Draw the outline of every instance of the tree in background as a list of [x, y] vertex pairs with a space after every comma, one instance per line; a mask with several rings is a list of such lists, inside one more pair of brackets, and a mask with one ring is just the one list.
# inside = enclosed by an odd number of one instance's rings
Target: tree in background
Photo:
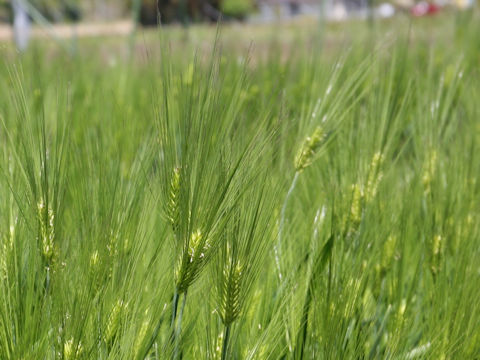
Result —
[[[224, 14], [224, 19], [244, 19], [254, 8], [254, 0], [120, 0], [16, 0], [0, 0], [0, 21], [13, 22], [13, 16], [12, 5], [14, 1], [26, 2], [28, 9], [33, 9], [36, 14], [41, 16], [44, 22], [52, 23], [77, 21], [81, 20], [92, 21], [112, 20], [127, 17], [129, 13], [133, 15], [134, 22], [146, 26], [152, 26], [158, 23], [167, 24], [177, 22], [187, 23], [202, 21], [218, 21]], [[27, 11], [29, 17], [36, 21], [31, 11]]]
[[53, 22], [72, 21], [76, 21], [80, 20], [82, 13], [80, 4], [80, 0], [29, 0], [29, 3], [39, 11], [48, 21]]
[[221, 15], [221, 6], [222, 0], [143, 0], [140, 9], [140, 23], [143, 25], [156, 25], [158, 18], [161, 23], [165, 24], [179, 21], [185, 24], [192, 21], [218, 21]]

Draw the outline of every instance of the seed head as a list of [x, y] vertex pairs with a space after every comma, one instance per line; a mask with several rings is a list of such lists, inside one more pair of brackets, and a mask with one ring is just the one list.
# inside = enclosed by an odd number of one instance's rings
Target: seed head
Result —
[[376, 152], [373, 157], [370, 165], [365, 194], [365, 200], [367, 203], [371, 201], [375, 197], [377, 192], [378, 186], [383, 176], [383, 172], [381, 170], [382, 165], [384, 160], [384, 156], [379, 152]]
[[437, 164], [437, 154], [436, 150], [431, 150], [430, 153], [425, 162], [423, 171], [422, 180], [423, 185], [424, 189], [424, 194], [427, 195], [430, 193], [431, 189], [431, 183], [435, 176]]
[[233, 265], [231, 260], [230, 263], [224, 268], [223, 273], [224, 282], [221, 291], [221, 305], [220, 313], [222, 321], [226, 325], [230, 324], [236, 320], [240, 314], [241, 307], [240, 300], [240, 292], [243, 267], [238, 261]]
[[313, 134], [305, 139], [295, 158], [294, 163], [295, 169], [298, 173], [310, 165], [314, 159], [314, 157], [323, 143], [325, 138], [325, 133], [322, 127], [318, 126], [315, 130]]
[[106, 326], [104, 336], [104, 341], [110, 348], [113, 344], [116, 336], [120, 326], [122, 312], [126, 306], [122, 300], [117, 300], [112, 309], [109, 315]]
[[2, 247], [2, 250], [0, 254], [0, 279], [8, 279], [8, 265], [7, 260], [9, 257], [9, 251], [8, 247], [6, 243], [4, 243]]
[[37, 204], [37, 214], [39, 223], [42, 254], [42, 256], [48, 266], [51, 266], [53, 264], [55, 255], [55, 243], [54, 220], [54, 215], [53, 210], [49, 207], [47, 210], [43, 200]]
[[176, 276], [176, 283], [179, 293], [181, 293], [187, 289], [197, 276], [202, 266], [204, 265], [206, 257], [211, 246], [209, 239], [205, 239], [200, 229], [192, 233], [185, 252], [180, 256], [177, 267]]
[[74, 349], [73, 348], [73, 338], [69, 339], [70, 340], [65, 341], [64, 345], [63, 354], [65, 359], [71, 359], [73, 356]]
[[395, 236], [394, 235], [390, 235], [384, 243], [380, 267], [380, 272], [382, 276], [390, 269], [393, 259], [394, 261], [397, 240]]
[[442, 236], [437, 234], [437, 235], [434, 236], [432, 244], [432, 251], [433, 255], [437, 255], [440, 253], [442, 240]]
[[202, 245], [202, 240], [203, 240], [201, 231], [197, 230], [196, 232], [192, 233], [191, 239], [189, 243], [188, 252], [188, 253], [190, 257], [190, 262], [194, 262], [196, 255], [201, 259], [205, 257], [205, 253], [210, 247], [210, 243], [209, 245], [208, 238]]
[[169, 197], [167, 207], [167, 217], [175, 234], [177, 232], [179, 225], [180, 214], [179, 213], [179, 204], [180, 182], [180, 167], [173, 168], [174, 169], [172, 178], [170, 184]]
[[99, 255], [98, 250], [96, 250], [91, 254], [90, 261], [90, 266], [91, 268], [95, 268], [98, 265], [99, 261]]
[[442, 248], [444, 240], [442, 236], [438, 234], [433, 237], [433, 238], [431, 242], [430, 265], [431, 271], [434, 277], [437, 275], [440, 270], [441, 264], [442, 252]]
[[69, 338], [71, 339], [65, 341], [63, 347], [63, 357], [65, 360], [69, 360], [74, 359], [81, 356], [83, 349], [82, 345], [80, 342], [77, 346], [74, 342], [73, 338]]
[[351, 220], [354, 224], [356, 224], [360, 223], [362, 214], [362, 202], [364, 195], [363, 191], [360, 185], [359, 184], [355, 184], [353, 185], [352, 186], [352, 199], [351, 208], [350, 212]]
[[150, 323], [148, 315], [149, 312], [148, 309], [145, 311], [145, 315], [146, 319], [143, 321], [141, 326], [137, 334], [134, 346], [134, 354], [135, 354], [137, 358], [142, 348], [143, 343], [147, 335], [148, 330], [150, 326]]

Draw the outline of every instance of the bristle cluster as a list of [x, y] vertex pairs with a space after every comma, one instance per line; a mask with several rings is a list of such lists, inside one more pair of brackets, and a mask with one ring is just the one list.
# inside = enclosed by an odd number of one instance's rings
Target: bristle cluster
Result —
[[9, 233], [3, 236], [0, 248], [0, 279], [8, 279], [8, 264], [10, 259], [12, 258], [13, 254], [12, 255], [14, 244], [15, 226], [11, 224]]
[[440, 272], [441, 268], [441, 259], [442, 259], [444, 243], [445, 241], [442, 235], [436, 234], [433, 238], [430, 243], [430, 269], [434, 277]]
[[311, 164], [316, 154], [323, 143], [325, 138], [325, 133], [322, 127], [318, 126], [313, 133], [313, 134], [305, 139], [295, 158], [294, 163], [295, 169], [298, 173], [303, 170]]
[[172, 178], [170, 183], [169, 196], [167, 206], [167, 217], [170, 224], [174, 233], [176, 233], [178, 229], [180, 216], [179, 211], [179, 204], [180, 182], [180, 167], [175, 167], [173, 173]]
[[77, 358], [81, 357], [81, 356], [83, 352], [83, 347], [81, 343], [77, 344], [75, 344], [74, 340], [75, 339], [71, 338], [67, 340], [66, 340], [63, 345], [63, 359], [68, 360], [76, 359]]
[[90, 267], [93, 268], [94, 268], [99, 264], [100, 260], [98, 250], [96, 250], [91, 254], [90, 259]]
[[107, 346], [111, 347], [114, 342], [120, 327], [121, 321], [122, 313], [126, 305], [122, 300], [117, 300], [111, 310], [106, 324], [104, 335], [104, 340]]
[[7, 262], [8, 254], [9, 253], [8, 248], [5, 242], [4, 242], [0, 250], [0, 279], [7, 279], [8, 277], [8, 266]]
[[176, 285], [179, 293], [184, 292], [195, 279], [204, 263], [211, 246], [209, 240], [203, 236], [201, 230], [197, 230], [191, 234], [188, 244], [181, 256], [178, 263], [176, 273]]
[[424, 190], [424, 194], [427, 195], [431, 192], [431, 184], [434, 178], [436, 173], [437, 163], [437, 154], [436, 150], [430, 150], [430, 151], [426, 159], [424, 164], [422, 178], [422, 182]]
[[118, 235], [112, 230], [110, 234], [109, 240], [107, 246], [108, 254], [110, 258], [108, 262], [109, 263], [108, 268], [108, 278], [112, 278], [114, 270], [114, 265], [118, 256], [118, 248], [119, 248], [118, 244], [119, 240], [118, 239]]
[[210, 245], [208, 241], [203, 241], [202, 231], [198, 230], [192, 234], [189, 244], [188, 249], [188, 254], [190, 257], [190, 262], [192, 263], [196, 258], [197, 257], [201, 259], [205, 257], [205, 252], [209, 249]]
[[63, 358], [66, 359], [72, 359], [74, 354], [74, 348], [73, 339], [69, 339], [64, 342], [63, 351]]
[[379, 184], [383, 177], [382, 166], [384, 161], [384, 157], [382, 153], [378, 152], [374, 154], [374, 155], [370, 164], [369, 170], [365, 192], [365, 200], [367, 203], [373, 200], [376, 196]]
[[55, 257], [55, 243], [54, 220], [54, 215], [53, 211], [50, 207], [47, 209], [43, 201], [40, 201], [37, 206], [37, 212], [39, 224], [42, 256], [44, 260], [48, 267], [54, 263]]
[[350, 221], [354, 231], [356, 230], [361, 221], [365, 205], [366, 205], [372, 202], [376, 196], [378, 189], [378, 187], [383, 177], [382, 166], [385, 157], [379, 151], [373, 155], [368, 171], [367, 181], [365, 182], [356, 183], [351, 186], [351, 196]]
[[387, 239], [384, 244], [382, 255], [382, 267], [386, 272], [390, 267], [392, 262], [396, 256], [396, 248], [397, 240], [396, 236], [392, 235], [390, 235]]
[[228, 325], [235, 321], [240, 314], [241, 307], [240, 304], [240, 294], [242, 274], [242, 267], [240, 263], [234, 263], [230, 262], [223, 270], [223, 279], [224, 279], [221, 290], [221, 300], [220, 307], [221, 305], [220, 313], [223, 324]]
[[391, 269], [395, 260], [399, 258], [397, 251], [397, 237], [394, 235], [390, 235], [385, 241], [382, 248], [381, 257], [375, 267], [376, 272], [378, 277], [378, 281], [381, 282], [384, 277]]
[[92, 284], [91, 288], [93, 292], [96, 292], [99, 288], [101, 284], [101, 278], [99, 270], [100, 268], [101, 261], [100, 256], [98, 250], [96, 250], [90, 255], [89, 264], [89, 275], [92, 282]]
[[350, 213], [351, 223], [356, 224], [360, 223], [362, 214], [362, 201], [364, 196], [364, 192], [359, 184], [356, 184], [352, 185], [352, 199]]
[[136, 337], [134, 345], [134, 353], [136, 358], [139, 356], [142, 350], [143, 343], [144, 343], [148, 333], [148, 331], [151, 325], [150, 322], [150, 318], [151, 314], [150, 313], [149, 308], [147, 308], [144, 313], [145, 317], [145, 319], [142, 323], [138, 332], [136, 335]]

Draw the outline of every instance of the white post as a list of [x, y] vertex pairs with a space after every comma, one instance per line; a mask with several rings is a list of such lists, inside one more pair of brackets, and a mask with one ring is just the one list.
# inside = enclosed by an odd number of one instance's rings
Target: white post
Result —
[[13, 21], [14, 38], [17, 48], [21, 51], [26, 50], [29, 41], [31, 28], [30, 19], [28, 15], [27, 10], [22, 1], [16, 0], [11, 0], [14, 18]]

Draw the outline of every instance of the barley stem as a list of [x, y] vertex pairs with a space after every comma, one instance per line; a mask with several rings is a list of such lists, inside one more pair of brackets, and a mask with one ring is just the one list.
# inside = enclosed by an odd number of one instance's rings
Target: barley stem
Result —
[[179, 294], [177, 288], [178, 287], [175, 287], [174, 294], [172, 302], [172, 306], [171, 327], [171, 336], [170, 338], [171, 344], [176, 344], [176, 321], [177, 313], [179, 298]]
[[221, 360], [226, 360], [227, 358], [227, 352], [230, 335], [230, 332], [231, 324], [227, 324], [225, 325], [224, 336], [223, 340], [222, 349]]
[[[312, 275], [310, 275], [310, 279], [307, 284], [307, 292], [305, 300], [302, 311], [302, 316], [300, 326], [300, 330], [297, 336], [295, 349], [297, 358], [302, 359], [304, 358], [304, 353], [305, 345], [307, 337], [308, 324], [309, 320], [309, 314], [312, 298], [312, 285], [311, 283], [312, 279]], [[318, 236], [318, 222], [320, 218], [321, 212], [318, 208], [314, 220], [314, 224], [313, 241], [316, 241]]]
[[[181, 331], [181, 326], [183, 314], [186, 302], [187, 294], [187, 293], [186, 289], [183, 295], [183, 299], [182, 306], [181, 306], [178, 318], [177, 325], [175, 329], [174, 340], [174, 354], [173, 359], [175, 360], [178, 358], [178, 354], [179, 342]], [[178, 301], [178, 296], [177, 298], [177, 303]]]
[[172, 313], [171, 322], [172, 334], [175, 327], [175, 321], [177, 312], [179, 296], [177, 289], [175, 287], [174, 294], [172, 305]]
[[50, 286], [50, 269], [47, 265], [46, 270], [45, 288], [45, 296], [47, 296], [49, 292]]
[[312, 288], [309, 284], [305, 301], [302, 312], [302, 317], [300, 327], [300, 332], [299, 332], [296, 346], [296, 350], [297, 354], [296, 357], [301, 360], [304, 358], [304, 352], [307, 336], [309, 317], [310, 307], [312, 299]]
[[282, 235], [285, 219], [286, 208], [288, 203], [289, 198], [291, 195], [296, 185], [298, 179], [299, 173], [297, 170], [294, 177], [290, 187], [288, 191], [284, 202], [281, 211], [279, 225], [277, 240], [277, 244], [274, 247], [274, 252], [278, 275], [280, 282], [282, 279], [281, 267], [280, 265], [281, 249]]

